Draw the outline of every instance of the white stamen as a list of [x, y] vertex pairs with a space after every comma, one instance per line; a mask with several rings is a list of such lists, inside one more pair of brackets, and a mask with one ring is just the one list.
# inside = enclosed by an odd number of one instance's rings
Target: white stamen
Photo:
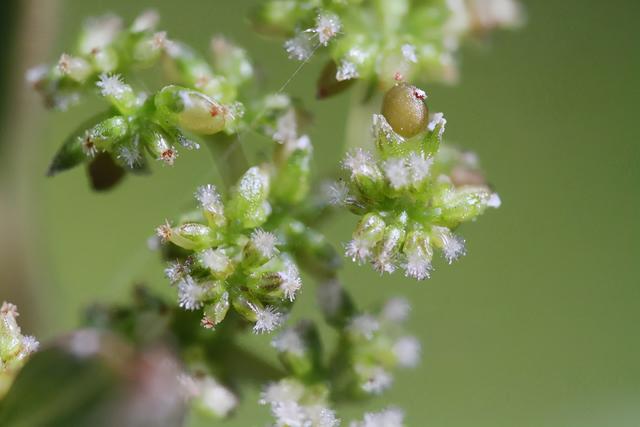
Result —
[[186, 310], [191, 311], [201, 308], [203, 305], [203, 298], [205, 295], [205, 289], [197, 284], [190, 276], [186, 276], [178, 283], [178, 298], [179, 306]]
[[222, 215], [224, 212], [224, 208], [222, 203], [221, 198], [215, 186], [211, 184], [207, 184], [199, 187], [196, 191], [195, 197], [198, 201], [203, 209], [215, 214]]
[[317, 16], [316, 21], [316, 27], [312, 31], [318, 35], [319, 41], [323, 46], [327, 46], [330, 40], [337, 35], [341, 28], [341, 22], [338, 16], [334, 14], [330, 13], [322, 13]]
[[400, 189], [406, 187], [410, 184], [411, 179], [411, 175], [409, 170], [405, 165], [405, 159], [401, 158], [393, 158], [384, 162], [383, 167], [385, 174], [389, 181], [391, 185], [394, 189]]
[[251, 241], [253, 245], [264, 258], [270, 259], [274, 256], [279, 252], [276, 246], [278, 244], [278, 240], [276, 236], [272, 233], [265, 231], [261, 229], [255, 229], [251, 235]]
[[274, 306], [267, 306], [263, 309], [251, 304], [251, 308], [255, 313], [257, 318], [253, 328], [254, 333], [259, 334], [272, 332], [273, 331], [280, 326], [283, 321], [283, 316]]

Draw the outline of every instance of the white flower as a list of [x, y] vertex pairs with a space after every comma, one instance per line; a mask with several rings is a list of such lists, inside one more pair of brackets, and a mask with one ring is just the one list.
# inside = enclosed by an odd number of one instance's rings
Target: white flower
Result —
[[429, 176], [430, 169], [433, 163], [433, 158], [425, 158], [424, 155], [416, 153], [411, 153], [408, 158], [407, 166], [411, 179], [414, 184], [418, 184], [422, 181]]
[[366, 392], [370, 394], [378, 395], [390, 388], [393, 382], [393, 378], [391, 374], [379, 366], [371, 367], [366, 367], [356, 366], [356, 370], [359, 371], [359, 374], [367, 379], [361, 384], [361, 388]]
[[409, 44], [405, 44], [401, 46], [401, 51], [403, 56], [406, 60], [410, 62], [416, 63], [418, 62], [416, 54], [416, 47], [413, 45]]
[[302, 384], [295, 380], [285, 380], [287, 379], [276, 382], [270, 383], [262, 390], [259, 403], [263, 405], [269, 404], [273, 404], [277, 402], [288, 401], [297, 401], [301, 399], [305, 391]]
[[448, 263], [450, 264], [466, 253], [465, 242], [463, 238], [452, 233], [448, 228], [442, 227], [434, 227], [434, 230], [441, 243], [444, 256]]
[[198, 201], [203, 209], [216, 214], [222, 215], [224, 210], [221, 198], [215, 186], [211, 184], [207, 184], [199, 187], [196, 191], [195, 197]]
[[157, 227], [156, 228], [156, 234], [160, 239], [162, 243], [165, 243], [171, 239], [173, 231], [171, 225], [167, 219], [165, 223]]
[[261, 229], [257, 229], [252, 232], [251, 237], [251, 241], [253, 245], [264, 258], [270, 259], [274, 256], [279, 252], [276, 246], [278, 244], [278, 240], [276, 236], [272, 233], [265, 231]]
[[349, 198], [349, 191], [347, 186], [344, 181], [340, 180], [329, 184], [325, 187], [324, 187], [327, 199], [330, 204], [336, 206], [345, 204]]
[[404, 412], [398, 408], [391, 407], [376, 413], [365, 413], [363, 421], [359, 422], [351, 422], [350, 427], [404, 427]]
[[83, 151], [86, 156], [90, 158], [94, 158], [98, 154], [98, 150], [94, 143], [92, 135], [90, 131], [85, 131], [84, 136], [78, 137]]
[[394, 322], [401, 322], [405, 321], [408, 317], [411, 307], [407, 299], [402, 297], [397, 297], [388, 300], [384, 306], [382, 312], [382, 316], [387, 320]]
[[336, 417], [336, 412], [322, 405], [317, 404], [315, 405], [305, 406], [305, 409], [309, 423], [309, 427], [337, 427], [340, 423], [340, 419]]
[[126, 93], [132, 92], [131, 87], [123, 82], [121, 76], [117, 74], [112, 74], [102, 73], [96, 85], [101, 91], [102, 96], [108, 97], [112, 97], [117, 99], [121, 97]]
[[22, 341], [23, 349], [24, 353], [29, 354], [30, 354], [38, 350], [39, 346], [39, 342], [37, 340], [34, 336], [24, 336]]
[[288, 328], [275, 338], [272, 342], [272, 346], [280, 352], [286, 352], [291, 353], [297, 356], [303, 356], [306, 350], [306, 346], [300, 335], [295, 328]]
[[251, 304], [251, 308], [256, 315], [256, 321], [253, 328], [254, 333], [259, 334], [272, 332], [280, 326], [283, 321], [283, 316], [274, 306], [267, 306], [263, 308]]
[[237, 397], [228, 389], [210, 377], [206, 377], [199, 383], [199, 396], [204, 406], [216, 415], [220, 417], [225, 417], [238, 405], [239, 401]]
[[359, 238], [353, 238], [346, 246], [345, 255], [349, 258], [351, 258], [353, 262], [363, 263], [370, 257], [371, 253], [371, 244], [367, 241], [363, 239]]
[[492, 193], [489, 198], [487, 202], [487, 206], [490, 207], [495, 208], [499, 208], [501, 205], [501, 200], [498, 194], [496, 193]]
[[190, 273], [190, 268], [188, 264], [182, 262], [176, 261], [170, 263], [164, 270], [165, 275], [169, 280], [172, 284], [176, 283], [182, 279]]
[[293, 38], [288, 40], [284, 43], [284, 47], [290, 59], [295, 59], [300, 61], [304, 61], [310, 58], [314, 51], [311, 38], [309, 33], [304, 32], [300, 32]]
[[283, 144], [297, 139], [297, 132], [298, 134], [296, 112], [292, 107], [284, 114], [279, 117], [276, 123], [276, 130], [273, 135], [273, 139], [277, 142]]
[[319, 41], [323, 46], [327, 46], [329, 41], [337, 35], [341, 28], [341, 22], [338, 16], [334, 14], [330, 13], [320, 13], [316, 19], [316, 27], [311, 30], [318, 35]]
[[84, 33], [80, 43], [79, 49], [81, 53], [86, 54], [95, 53], [103, 49], [113, 41], [122, 28], [122, 21], [120, 17], [112, 14], [89, 19], [84, 23]]
[[408, 254], [407, 253], [406, 262], [404, 266], [405, 270], [405, 275], [408, 277], [414, 278], [418, 280], [423, 280], [429, 278], [432, 270], [432, 265], [430, 259], [425, 258], [424, 254], [418, 251], [415, 251]]
[[371, 153], [365, 150], [359, 148], [348, 153], [342, 163], [343, 167], [351, 171], [351, 177], [354, 178], [358, 176], [367, 176], [373, 178], [379, 177], [380, 173], [377, 168], [376, 163]]
[[198, 254], [198, 258], [201, 264], [212, 272], [215, 273], [222, 273], [228, 270], [231, 264], [231, 260], [229, 258], [222, 249], [208, 249], [203, 251]]
[[368, 340], [372, 340], [374, 333], [378, 331], [380, 327], [378, 320], [374, 317], [368, 314], [362, 314], [356, 316], [352, 319], [348, 328], [354, 333], [362, 336]]
[[392, 350], [400, 366], [405, 367], [415, 367], [419, 363], [421, 350], [421, 343], [414, 337], [408, 335], [397, 340], [393, 345]]
[[276, 420], [276, 425], [280, 427], [306, 427], [306, 414], [303, 407], [294, 401], [282, 401], [280, 402], [275, 402], [272, 406], [272, 413]]
[[359, 77], [359, 73], [357, 67], [353, 62], [344, 59], [341, 60], [336, 73], [336, 80], [339, 81], [354, 79]]
[[285, 263], [285, 270], [278, 273], [281, 280], [280, 288], [284, 293], [285, 298], [290, 301], [294, 300], [296, 296], [296, 292], [301, 288], [302, 284], [298, 269], [292, 261], [288, 260]]
[[131, 146], [125, 145], [119, 147], [117, 151], [117, 158], [120, 160], [130, 168], [132, 168], [140, 163], [141, 157], [137, 144], [135, 146]]
[[411, 174], [409, 170], [405, 165], [405, 159], [401, 158], [393, 158], [384, 162], [383, 167], [385, 174], [389, 181], [391, 185], [394, 189], [400, 189], [405, 187], [409, 185], [411, 181]]
[[427, 129], [432, 133], [439, 125], [438, 136], [440, 138], [442, 138], [446, 127], [447, 121], [444, 116], [442, 112], [437, 112], [432, 114], [432, 118], [428, 124]]
[[201, 308], [203, 305], [203, 299], [206, 292], [204, 288], [200, 286], [189, 276], [185, 276], [178, 284], [178, 298], [179, 306], [187, 310], [192, 311]]

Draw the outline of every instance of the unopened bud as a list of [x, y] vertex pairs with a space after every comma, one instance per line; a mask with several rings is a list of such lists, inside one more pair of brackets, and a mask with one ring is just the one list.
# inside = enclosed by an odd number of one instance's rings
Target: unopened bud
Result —
[[155, 96], [155, 103], [160, 119], [170, 124], [177, 125], [185, 130], [200, 134], [210, 135], [218, 132], [224, 129], [227, 117], [227, 108], [202, 93], [172, 85], [164, 88]]

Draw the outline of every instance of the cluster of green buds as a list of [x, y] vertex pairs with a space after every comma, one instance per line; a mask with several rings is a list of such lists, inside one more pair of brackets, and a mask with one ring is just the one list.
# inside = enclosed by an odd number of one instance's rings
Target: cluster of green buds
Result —
[[15, 305], [4, 301], [0, 309], [0, 398], [2, 398], [8, 390], [12, 383], [14, 378], [18, 372], [26, 362], [29, 356], [38, 349], [39, 343], [33, 336], [28, 336], [22, 335], [21, 330], [16, 320], [19, 314]]
[[309, 189], [310, 161], [312, 147], [308, 136], [288, 138], [276, 148], [273, 162], [251, 167], [242, 175], [225, 200], [212, 184], [198, 187], [195, 196], [201, 208], [197, 211], [184, 215], [173, 224], [168, 222], [157, 228], [157, 235], [168, 244], [167, 253], [175, 259], [166, 270], [166, 275], [177, 287], [180, 306], [188, 310], [203, 309], [202, 325], [211, 329], [223, 320], [231, 307], [244, 318], [253, 324], [256, 333], [271, 332], [283, 322], [283, 311], [287, 311], [302, 286], [298, 264], [302, 264], [317, 273], [332, 273], [339, 264], [339, 257], [321, 234], [305, 224], [298, 216]]
[[478, 169], [476, 156], [447, 147], [440, 147], [446, 123], [443, 113], [429, 114], [425, 101], [427, 96], [424, 91], [405, 83], [399, 83], [388, 91], [384, 99], [382, 113], [373, 115], [373, 129], [376, 153], [360, 148], [348, 154], [342, 165], [351, 173], [347, 182], [340, 181], [332, 189], [333, 203], [344, 205], [361, 218], [346, 249], [347, 257], [358, 263], [370, 261], [379, 273], [392, 273], [400, 266], [404, 268], [406, 275], [421, 280], [430, 277], [434, 248], [440, 249], [449, 263], [465, 253], [464, 240], [453, 232], [461, 223], [473, 220], [488, 208], [500, 206], [500, 199], [491, 189]]
[[330, 95], [339, 83], [355, 79], [361, 79], [376, 83], [384, 89], [393, 85], [395, 76], [400, 75], [409, 80], [420, 79], [455, 81], [457, 74], [457, 53], [461, 42], [465, 37], [495, 28], [507, 28], [519, 25], [523, 15], [517, 0], [429, 0], [417, 2], [405, 0], [267, 0], [254, 13], [254, 22], [257, 29], [267, 34], [290, 37], [285, 43], [285, 48], [290, 58], [304, 61], [309, 59], [318, 48], [330, 45], [329, 54], [331, 58], [319, 83], [319, 97]]
[[[76, 51], [72, 54], [63, 54], [56, 65], [35, 67], [27, 73], [27, 80], [43, 95], [46, 105], [63, 110], [87, 93], [95, 92], [108, 102], [110, 109], [93, 117], [77, 129], [61, 146], [49, 168], [49, 176], [87, 162], [96, 189], [110, 188], [109, 182], [101, 185], [95, 176], [110, 170], [115, 182], [127, 172], [139, 173], [147, 170], [147, 155], [168, 165], [174, 165], [180, 146], [190, 149], [200, 148], [194, 138], [234, 134], [253, 126], [269, 137], [278, 120], [290, 107], [291, 101], [285, 95], [274, 95], [258, 98], [247, 94], [255, 70], [244, 51], [219, 35], [211, 40], [211, 61], [207, 60], [185, 44], [168, 38], [166, 32], [156, 31], [157, 13], [146, 11], [127, 28], [123, 27], [120, 18], [110, 15], [88, 21], [80, 35]], [[136, 89], [127, 82], [137, 71], [161, 64], [169, 84], [152, 93]]]

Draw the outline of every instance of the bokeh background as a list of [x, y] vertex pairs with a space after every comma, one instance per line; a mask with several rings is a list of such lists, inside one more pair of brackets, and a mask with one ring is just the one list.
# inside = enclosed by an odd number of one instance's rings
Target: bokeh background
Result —
[[[391, 295], [406, 295], [413, 303], [411, 326], [424, 344], [424, 358], [419, 370], [400, 373], [391, 392], [371, 403], [371, 409], [394, 403], [406, 408], [408, 426], [459, 427], [632, 427], [640, 425], [640, 134], [639, 130], [640, 44], [637, 27], [640, 3], [634, 0], [525, 0], [528, 24], [520, 31], [495, 33], [488, 42], [464, 48], [461, 84], [453, 86], [426, 85], [432, 110], [447, 112], [448, 138], [477, 152], [504, 205], [461, 230], [468, 242], [468, 255], [452, 267], [439, 263], [432, 280], [419, 284], [397, 275], [381, 278], [368, 269], [347, 264], [340, 278], [365, 307]], [[23, 329], [45, 341], [78, 325], [82, 308], [93, 301], [126, 301], [132, 281], [142, 281], [170, 296], [159, 260], [146, 250], [146, 240], [157, 224], [185, 208], [195, 186], [217, 178], [208, 153], [184, 153], [173, 169], [157, 167], [152, 178], [129, 179], [111, 194], [92, 194], [80, 169], [47, 180], [43, 174], [58, 144], [97, 104], [63, 113], [47, 113], [22, 81], [26, 67], [54, 59], [71, 43], [83, 17], [112, 11], [130, 19], [149, 5], [160, 10], [167, 33], [205, 50], [210, 34], [224, 33], [247, 48], [262, 68], [266, 86], [277, 89], [298, 65], [287, 60], [278, 43], [260, 38], [249, 29], [244, 17], [253, 0], [159, 1], [99, 0], [4, 0], [0, 8], [2, 46], [0, 84], [0, 297], [20, 304]], [[321, 103], [313, 99], [313, 86], [323, 61], [312, 61], [293, 81], [287, 90], [305, 99], [316, 116], [311, 135], [316, 147], [317, 174], [330, 171], [338, 160], [345, 130], [348, 94]], [[246, 390], [246, 402], [228, 426], [265, 426], [268, 411], [256, 406], [257, 390]], [[326, 228], [335, 243], [345, 240], [354, 220], [344, 215]], [[313, 284], [308, 282], [294, 316], [301, 317], [315, 312]], [[248, 345], [268, 346], [267, 337], [249, 338]], [[346, 419], [360, 415], [361, 407], [345, 409]], [[190, 425], [216, 425], [193, 416]]]

